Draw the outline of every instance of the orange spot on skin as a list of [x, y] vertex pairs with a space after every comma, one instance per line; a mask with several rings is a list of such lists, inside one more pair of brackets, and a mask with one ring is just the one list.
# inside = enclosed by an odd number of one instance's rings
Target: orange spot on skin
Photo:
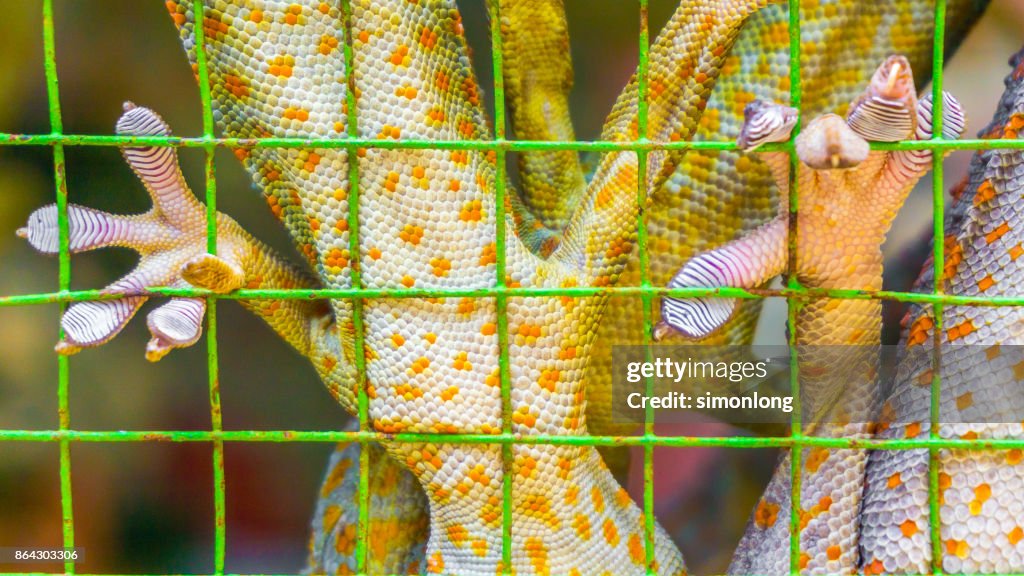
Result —
[[437, 341], [437, 336], [433, 333], [428, 333], [423, 336], [423, 337], [428, 343], [433, 344]]
[[293, 75], [294, 61], [294, 57], [289, 55], [278, 55], [271, 59], [269, 63], [268, 72], [271, 75], [283, 78], [289, 78]]
[[424, 232], [422, 227], [408, 223], [399, 233], [399, 238], [408, 243], [414, 245], [418, 245], [423, 237]]
[[327, 255], [324, 262], [324, 265], [333, 272], [337, 273], [342, 269], [348, 266], [349, 262], [349, 253], [347, 249], [343, 250], [333, 248]]
[[560, 371], [556, 369], [547, 369], [542, 372], [538, 381], [538, 385], [551, 393], [555, 393], [555, 388], [560, 378]]
[[864, 571], [865, 575], [875, 576], [883, 574], [885, 570], [884, 565], [880, 560], [876, 559], [870, 563], [865, 566]]
[[901, 475], [899, 472], [897, 472], [890, 476], [887, 482], [887, 488], [891, 489], [895, 488], [901, 484], [902, 484]]
[[991, 244], [996, 241], [1004, 235], [1011, 229], [1008, 223], [1004, 222], [998, 227], [994, 230], [986, 234], [985, 238], [987, 244]]
[[985, 292], [995, 284], [995, 282], [991, 275], [988, 275], [977, 283], [978, 288], [981, 292]]
[[423, 27], [419, 38], [419, 42], [424, 48], [429, 49], [433, 48], [436, 45], [438, 37], [437, 33], [429, 28]]
[[475, 555], [482, 557], [486, 556], [488, 548], [487, 540], [475, 540], [472, 544], [472, 549]]
[[338, 531], [334, 545], [336, 552], [343, 555], [350, 555], [355, 551], [356, 537], [356, 524], [347, 524], [343, 529]]
[[409, 47], [403, 44], [398, 46], [394, 52], [390, 55], [389, 62], [396, 66], [409, 66], [411, 63], [411, 58], [408, 56], [409, 52]]
[[411, 371], [416, 374], [420, 374], [429, 367], [431, 363], [430, 360], [425, 357], [420, 357], [419, 359], [415, 360], [411, 366]]
[[466, 297], [460, 299], [458, 309], [458, 313], [463, 314], [470, 314], [476, 311], [476, 304], [474, 299]]
[[318, 47], [319, 52], [323, 55], [328, 55], [338, 48], [338, 40], [335, 36], [323, 35], [320, 40]]
[[956, 403], [958, 410], [964, 410], [968, 408], [973, 405], [973, 396], [971, 392], [966, 392], [956, 398]]
[[900, 524], [900, 529], [904, 537], [909, 538], [915, 535], [918, 531], [918, 526], [913, 520], [909, 520], [909, 519]]
[[976, 499], [982, 502], [987, 501], [991, 496], [991, 486], [987, 483], [981, 483], [974, 490]]
[[472, 370], [472, 364], [468, 360], [468, 354], [465, 352], [459, 352], [456, 356], [453, 362], [453, 367], [458, 370], [463, 370], [468, 371]]
[[481, 266], [485, 266], [496, 263], [496, 245], [492, 243], [483, 247], [478, 263]]
[[368, 255], [371, 259], [376, 260], [380, 259], [382, 255], [381, 251], [377, 247], [373, 247], [368, 250]]
[[982, 182], [977, 191], [973, 201], [974, 206], [977, 206], [994, 198], [996, 194], [993, 186], [990, 180], [987, 179]]
[[905, 438], [916, 438], [921, 432], [921, 424], [918, 422], [908, 424], [905, 430]]
[[1013, 247], [1008, 251], [1012, 261], [1014, 261], [1020, 257], [1024, 252], [1024, 247], [1019, 243]]
[[531, 428], [536, 424], [536, 415], [529, 412], [529, 407], [523, 406], [512, 414], [512, 419], [515, 424]]
[[534, 537], [527, 539], [524, 546], [527, 556], [530, 560], [533, 569], [535, 574], [549, 574], [548, 561], [548, 553], [546, 547], [541, 539]]
[[963, 248], [957, 240], [956, 235], [947, 235], [944, 240], [944, 245], [945, 259], [943, 273], [943, 279], [951, 279], [955, 275], [959, 265], [963, 258]]
[[481, 334], [486, 336], [490, 336], [496, 334], [496, 325], [493, 323], [485, 323], [481, 328]]
[[455, 525], [448, 526], [446, 531], [449, 540], [458, 547], [461, 548], [468, 536], [468, 530], [460, 524], [453, 524]]
[[645, 553], [643, 544], [638, 534], [633, 534], [629, 537], [627, 545], [629, 552], [631, 561], [637, 565], [641, 565], [645, 558]]
[[449, 401], [453, 399], [460, 391], [457, 386], [450, 386], [442, 391], [440, 395], [441, 399], [445, 401]]
[[428, 571], [432, 573], [442, 573], [444, 570], [444, 561], [440, 551], [438, 551], [431, 555], [432, 556], [428, 559], [427, 566]]
[[448, 275], [451, 269], [451, 262], [445, 258], [433, 258], [430, 260], [430, 264], [433, 274], [438, 277], [444, 277]]
[[418, 92], [416, 88], [411, 86], [402, 86], [395, 89], [395, 95], [400, 97], [404, 97], [410, 100], [412, 100], [417, 96]]
[[908, 336], [907, 343], [907, 347], [921, 344], [928, 340], [929, 332], [934, 326], [934, 320], [930, 317], [925, 315], [916, 319], [911, 326]]
[[1008, 540], [1012, 546], [1016, 546], [1021, 540], [1024, 540], [1024, 529], [1018, 525], [1013, 528], [1007, 535]]
[[1006, 455], [1005, 460], [1008, 465], [1014, 466], [1021, 463], [1024, 459], [1024, 452], [1020, 449], [1010, 449]]
[[777, 503], [772, 502], [762, 499], [758, 504], [755, 510], [755, 515], [754, 520], [757, 527], [763, 530], [773, 526], [777, 520], [778, 514], [780, 507]]
[[971, 319], [969, 319], [947, 330], [947, 339], [951, 342], [967, 336], [974, 332], [976, 329]]
[[801, 552], [798, 558], [798, 565], [801, 570], [806, 569], [807, 565], [808, 565], [810, 560], [810, 556], [805, 552]]
[[307, 110], [293, 107], [290, 107], [284, 110], [283, 116], [285, 119], [302, 121], [303, 123], [309, 119], [309, 114]]
[[405, 342], [405, 338], [401, 335], [396, 333], [391, 336], [391, 340], [393, 344], [396, 348], [401, 347]]
[[967, 558], [969, 554], [969, 548], [967, 542], [963, 540], [949, 539], [945, 541], [947, 554], [956, 556], [961, 559]]
[[572, 525], [578, 536], [583, 540], [588, 540], [592, 537], [591, 530], [591, 526], [588, 517], [582, 514], [576, 514], [573, 519]]
[[826, 554], [829, 560], [838, 560], [841, 555], [841, 549], [838, 545], [829, 546], [826, 550]]
[[591, 490], [591, 498], [595, 511], [599, 513], [604, 513], [605, 505], [603, 495], [597, 487], [593, 487]]
[[224, 77], [225, 88], [236, 98], [243, 99], [249, 96], [249, 88], [244, 79], [236, 75], [226, 74]]
[[810, 451], [805, 463], [805, 467], [809, 472], [813, 473], [817, 472], [821, 465], [828, 459], [830, 454], [828, 448], [815, 448]]
[[619, 544], [620, 540], [617, 528], [614, 522], [610, 519], [606, 519], [602, 528], [605, 540], [610, 546], [614, 547]]
[[468, 222], [480, 221], [482, 218], [482, 204], [480, 200], [472, 200], [464, 204], [459, 213], [460, 220]]

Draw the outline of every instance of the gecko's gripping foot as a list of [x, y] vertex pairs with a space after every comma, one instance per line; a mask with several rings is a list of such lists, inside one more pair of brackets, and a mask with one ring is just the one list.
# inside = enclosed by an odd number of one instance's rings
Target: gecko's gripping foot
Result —
[[[745, 286], [751, 282], [751, 277], [763, 275], [764, 263], [746, 266], [751, 260], [769, 256], [763, 246], [776, 243], [785, 228], [783, 221], [774, 221], [745, 237], [708, 252], [697, 255], [684, 265], [667, 285], [671, 288], [730, 286]], [[678, 334], [687, 339], [696, 340], [708, 337], [724, 326], [734, 314], [738, 304], [737, 299], [716, 297], [682, 298], [666, 297], [662, 299], [661, 312], [662, 320], [655, 325], [653, 335], [654, 341], [661, 341], [673, 334]], [[738, 146], [745, 151], [751, 151], [767, 143], [788, 141], [798, 118], [798, 110], [765, 100], [756, 100], [747, 105], [744, 112], [744, 122], [737, 140]]]
[[[102, 291], [116, 299], [80, 302], [70, 305], [62, 320], [65, 337], [56, 347], [56, 352], [67, 355], [106, 343], [120, 332], [148, 298], [147, 288], [155, 286], [178, 288], [197, 287], [223, 293], [239, 288], [245, 279], [239, 258], [248, 238], [234, 222], [224, 217], [218, 219], [218, 250], [222, 257], [206, 254], [206, 210], [186, 184], [179, 168], [176, 150], [171, 147], [127, 147], [122, 150], [127, 162], [145, 186], [153, 200], [153, 208], [144, 214], [121, 216], [75, 205], [68, 206], [69, 249], [73, 253], [111, 246], [129, 247], [140, 253], [140, 262], [135, 269]], [[147, 323], [152, 336], [147, 346], [146, 357], [151, 361], [157, 361], [173, 349], [194, 344], [201, 336], [206, 300], [198, 298], [174, 298], [149, 314]], [[56, 205], [50, 205], [35, 211], [26, 226], [16, 232], [37, 250], [47, 254], [59, 253], [59, 225]], [[127, 102], [117, 125], [117, 134], [130, 136], [170, 136], [170, 129], [157, 114]]]
[[[834, 114], [825, 114], [808, 123], [794, 141], [801, 169], [856, 173], [871, 153], [869, 141], [892, 141], [931, 138], [932, 103], [930, 95], [918, 101], [909, 62], [902, 56], [890, 56], [877, 69], [864, 93], [852, 104], [846, 119]], [[741, 238], [699, 255], [687, 262], [669, 283], [670, 288], [729, 286], [753, 289], [785, 270], [787, 213], [785, 205], [777, 218]], [[729, 321], [737, 306], [735, 299], [713, 297], [684, 299], [667, 297], [662, 300], [662, 320], [653, 330], [656, 341], [676, 332], [689, 339], [704, 339], [720, 329]], [[766, 143], [787, 141], [797, 120], [797, 110], [771, 102], [757, 100], [747, 106], [737, 144], [743, 151], [752, 151]], [[897, 189], [913, 184], [931, 165], [930, 151], [877, 152], [886, 155], [881, 163], [874, 163], [873, 176], [879, 189]], [[949, 139], [958, 138], [964, 130], [964, 113], [958, 101], [947, 93], [943, 93], [943, 136]], [[783, 175], [778, 186], [786, 186], [788, 177]]]

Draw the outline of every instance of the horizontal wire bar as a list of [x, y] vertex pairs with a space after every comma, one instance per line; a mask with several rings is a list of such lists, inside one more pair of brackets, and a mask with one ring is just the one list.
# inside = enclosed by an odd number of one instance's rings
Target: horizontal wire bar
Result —
[[[239, 573], [235, 574], [227, 573], [223, 574], [215, 573], [206, 574], [200, 573], [190, 572], [186, 574], [162, 574], [159, 576], [305, 576], [305, 573], [300, 572], [292, 573], [273, 573], [269, 574], [257, 573]], [[0, 572], [0, 576], [54, 576], [53, 572]], [[101, 573], [92, 574], [76, 572], [76, 576], [149, 576], [143, 573], [129, 574], [123, 574]], [[997, 574], [961, 574], [957, 573], [957, 576], [1000, 576]], [[934, 576], [934, 574], [919, 574], [907, 573], [906, 576]], [[404, 576], [399, 574], [379, 575], [375, 574], [374, 576]]]
[[494, 434], [386, 433], [367, 431], [288, 431], [281, 430], [163, 431], [26, 430], [0, 430], [0, 442], [57, 442], [63, 440], [74, 442], [259, 442], [279, 443], [300, 442], [376, 442], [403, 443], [553, 445], [594, 446], [633, 446], [767, 448], [800, 446], [878, 450], [900, 450], [933, 448], [972, 450], [995, 450], [1024, 449], [1024, 439], [944, 439], [940, 438], [898, 439], [859, 439], [804, 436], [766, 437], [737, 436], [733, 437], [710, 437], [646, 435], [622, 436], [525, 435], [505, 433]]
[[0, 307], [35, 305], [69, 302], [111, 300], [134, 296], [165, 297], [187, 297], [238, 300], [279, 299], [390, 299], [459, 297], [484, 298], [501, 296], [527, 298], [550, 297], [590, 297], [605, 295], [612, 297], [665, 296], [681, 298], [714, 297], [752, 299], [763, 299], [773, 297], [809, 300], [826, 298], [860, 300], [881, 300], [928, 304], [940, 303], [952, 305], [988, 307], [1024, 306], [1024, 295], [1018, 297], [1010, 296], [989, 297], [910, 292], [819, 289], [802, 287], [774, 289], [744, 289], [732, 287], [694, 287], [680, 288], [632, 286], [606, 287], [520, 287], [495, 286], [474, 289], [243, 289], [227, 294], [217, 294], [204, 289], [188, 288], [152, 287], [146, 290], [117, 293], [100, 290], [63, 291], [4, 296], [0, 298]]
[[[668, 150], [739, 150], [734, 141], [652, 141], [643, 139], [632, 141], [543, 141], [521, 140], [393, 140], [369, 138], [339, 138], [321, 139], [273, 137], [253, 139], [186, 137], [151, 137], [99, 135], [38, 134], [34, 135], [0, 133], [0, 146], [51, 146], [58, 144], [69, 146], [162, 146], [190, 148], [203, 148], [211, 146], [230, 148], [333, 148], [342, 149], [354, 146], [376, 149], [486, 150], [517, 151], [645, 151]], [[871, 150], [957, 150], [1024, 149], [1024, 139], [935, 139], [931, 140], [910, 140], [895, 142], [870, 142]], [[766, 144], [758, 148], [758, 152], [784, 151], [793, 145], [787, 142]]]

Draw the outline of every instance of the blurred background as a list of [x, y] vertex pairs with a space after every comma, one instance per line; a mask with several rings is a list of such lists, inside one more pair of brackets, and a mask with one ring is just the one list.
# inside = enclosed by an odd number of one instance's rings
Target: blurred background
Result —
[[[212, 571], [213, 519], [211, 447], [203, 443], [75, 443], [71, 449], [76, 544], [88, 550], [79, 572], [207, 572]], [[199, 95], [175, 31], [161, 2], [130, 0], [55, 0], [56, 48], [65, 134], [110, 134], [125, 99], [156, 109], [180, 136], [201, 134]], [[210, 428], [205, 341], [150, 365], [142, 356], [148, 335], [141, 315], [115, 341], [70, 359], [70, 408], [72, 428], [86, 430], [201, 430]], [[227, 572], [295, 572], [304, 565], [309, 521], [326, 459], [332, 444], [228, 443], [225, 448], [227, 495]], [[722, 571], [776, 459], [772, 451], [673, 450], [661, 449], [656, 467], [657, 517], [677, 539], [694, 573]], [[239, 307], [227, 301], [219, 306], [220, 379], [225, 429], [338, 430], [348, 421], [305, 361]], [[628, 0], [567, 0], [576, 78], [572, 107], [579, 140], [594, 140], [618, 91], [636, 67], [637, 4]], [[59, 317], [57, 305], [0, 307], [0, 429], [55, 429], [57, 425], [57, 360], [53, 352]], [[40, 256], [13, 235], [34, 209], [53, 201], [53, 159], [49, 147], [0, 147], [0, 296], [57, 290], [57, 259]], [[0, 546], [58, 547], [62, 543], [57, 444], [1, 442], [0, 447]], [[0, 133], [44, 134], [50, 132], [42, 58], [41, 3], [27, 0], [0, 0]], [[997, 0], [946, 69], [946, 87], [966, 105], [971, 135], [988, 122], [1008, 71], [1006, 60], [1024, 41], [1024, 0]], [[148, 197], [114, 148], [67, 147], [67, 183], [71, 202], [118, 213], [148, 210]], [[217, 153], [218, 207], [283, 254], [294, 255], [284, 230], [271, 216], [233, 155], [223, 149]], [[111, 249], [72, 258], [72, 289], [102, 287], [130, 269], [137, 258], [130, 250]], [[902, 212], [885, 249], [893, 262], [931, 226], [930, 181], [924, 179]], [[482, 1], [462, 1], [462, 6], [481, 86], [491, 85], [489, 41]], [[760, 330], [762, 342], [781, 339], [785, 302], [770, 302]], [[202, 191], [202, 150], [181, 150], [187, 181]], [[971, 154], [960, 151], [947, 158], [946, 182], [956, 182], [964, 173]], [[651, 0], [652, 37], [675, 7], [675, 0]], [[1, 571], [60, 570], [59, 565], [0, 565]], [[737, 473], [739, 460], [756, 460], [758, 474]], [[885, 286], [903, 290], [916, 269]], [[706, 433], [736, 433], [723, 425], [706, 425]], [[639, 501], [640, 483], [634, 477], [629, 489]]]

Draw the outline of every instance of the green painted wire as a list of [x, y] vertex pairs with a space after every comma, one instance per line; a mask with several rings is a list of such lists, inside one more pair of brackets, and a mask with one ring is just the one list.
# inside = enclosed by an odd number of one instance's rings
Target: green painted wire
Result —
[[[204, 7], [201, 0], [193, 0], [193, 10], [195, 15], [196, 59], [203, 125], [203, 133], [205, 156], [205, 188], [207, 253], [217, 255], [217, 221], [216, 198], [217, 194], [215, 157], [216, 147], [210, 140], [214, 138], [214, 125], [208, 61], [206, 56], [204, 30], [202, 25]], [[226, 486], [224, 466], [224, 447], [222, 439], [212, 441], [213, 496], [214, 506], [214, 574], [223, 574], [226, 554], [226, 511], [225, 496]], [[207, 298], [207, 359], [211, 429], [214, 433], [223, 429], [219, 382], [219, 361], [217, 331], [217, 302], [215, 298]]]
[[[67, 190], [63, 144], [57, 143], [53, 145], [53, 155], [58, 226], [59, 263], [58, 285], [61, 292], [68, 291], [70, 284], [70, 259]], [[52, 135], [59, 139], [63, 130], [55, 49], [55, 38], [52, 0], [43, 0], [43, 28], [44, 68], [46, 80], [49, 115]], [[73, 549], [75, 540], [72, 489], [72, 478], [69, 440], [63, 439], [59, 441], [59, 467], [61, 498], [63, 547]], [[58, 366], [58, 426], [63, 431], [70, 428], [69, 389], [69, 366], [67, 357], [61, 356], [57, 358]], [[67, 560], [64, 565], [66, 574], [74, 574], [74, 561]], [[64, 332], [62, 326], [57, 333], [62, 340]], [[62, 315], [65, 306], [61, 304]]]
[[[932, 182], [933, 218], [933, 293], [940, 298], [943, 294], [944, 250], [944, 207], [943, 154], [933, 154], [933, 178]], [[933, 103], [932, 138], [941, 140], [943, 125], [943, 80], [945, 33], [946, 0], [935, 0], [934, 15], [933, 54]], [[929, 450], [929, 526], [932, 554], [931, 568], [934, 575], [942, 574], [942, 557], [939, 475], [940, 468], [939, 449], [932, 446]], [[935, 323], [933, 335], [932, 378], [930, 392], [930, 415], [929, 440], [939, 439], [938, 431], [940, 416], [941, 384], [941, 337], [944, 325], [944, 304], [941, 300], [933, 305]]]
[[[799, 378], [799, 361], [796, 343], [797, 335], [797, 317], [803, 301], [787, 295], [788, 342], [790, 355], [790, 388], [793, 401], [790, 437], [793, 443], [790, 453], [790, 478], [791, 482], [789, 530], [790, 558], [790, 572], [799, 576], [800, 532], [801, 459], [803, 447], [807, 445], [802, 429], [802, 409]], [[797, 214], [799, 205], [798, 190], [799, 159], [796, 152], [795, 141], [800, 129], [799, 120], [794, 127], [789, 140], [786, 144], [790, 162], [788, 199], [789, 203], [787, 249], [788, 269], [795, 271], [798, 241], [798, 219]], [[801, 111], [802, 94], [801, 83], [800, 0], [788, 0], [789, 63], [790, 71], [790, 106]], [[798, 291], [803, 290], [796, 275], [790, 274], [787, 280], [787, 289]]]

